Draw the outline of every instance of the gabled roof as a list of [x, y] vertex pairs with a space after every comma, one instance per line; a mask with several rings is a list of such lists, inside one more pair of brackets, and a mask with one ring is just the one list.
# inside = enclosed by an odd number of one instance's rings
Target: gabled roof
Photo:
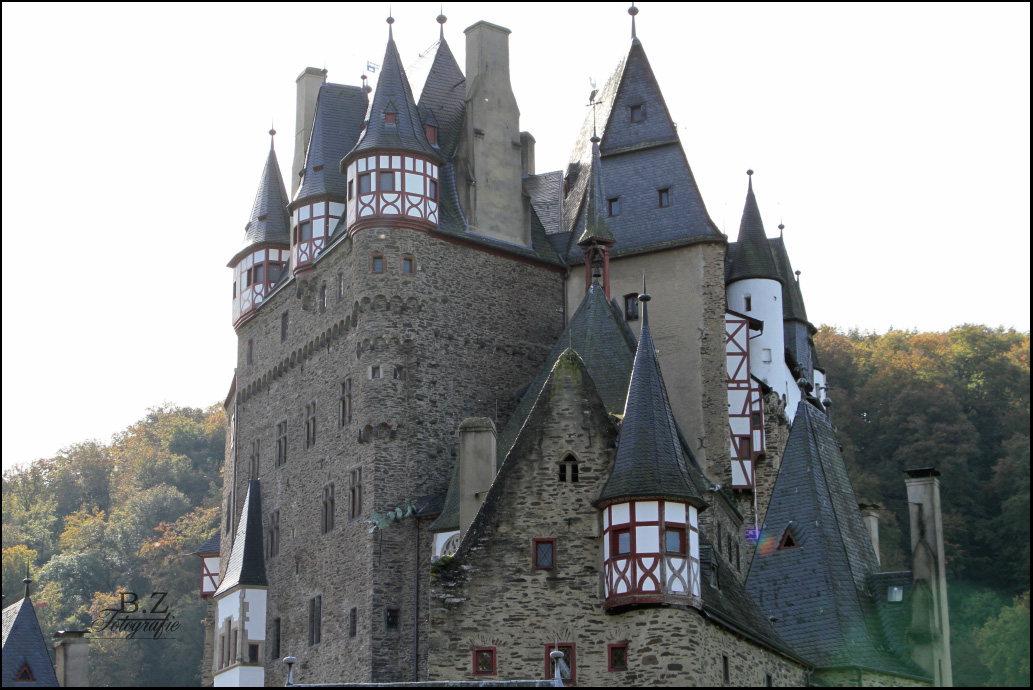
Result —
[[286, 247], [290, 245], [288, 204], [289, 200], [284, 184], [272, 142], [270, 148], [253, 206], [250, 218], [245, 230], [245, 238], [241, 248], [230, 262], [232, 267], [240, 258], [254, 247], [261, 245], [281, 245]]
[[575, 351], [584, 363], [605, 406], [611, 414], [620, 412], [623, 408], [635, 355], [636, 344], [619, 308], [607, 300], [601, 286], [596, 282], [591, 287], [555, 344], [544, 364], [531, 382], [509, 421], [499, 435], [498, 448], [499, 466], [509, 453], [520, 430], [526, 422], [531, 410], [552, 370], [564, 351], [569, 348]]
[[263, 533], [261, 507], [261, 490], [260, 479], [250, 479], [247, 491], [226, 571], [214, 596], [217, 598], [238, 586], [264, 586], [268, 584], [264, 563], [263, 546]]
[[[620, 215], [608, 219], [609, 228], [618, 243], [612, 258], [705, 240], [724, 241], [723, 236], [708, 215], [663, 97], [641, 43], [636, 39], [625, 57], [597, 95], [595, 113], [587, 114], [566, 170], [570, 189], [563, 203], [563, 217], [559, 232], [567, 235], [566, 251], [560, 255], [572, 263], [581, 262], [580, 252], [571, 252], [584, 229], [584, 206], [588, 193], [594, 123], [601, 123], [601, 157], [604, 163], [602, 178], [607, 195], [621, 198]], [[670, 188], [671, 207], [659, 208], [657, 201], [657, 189]], [[643, 105], [645, 116], [641, 122], [631, 122], [631, 106]]]
[[[437, 162], [441, 162], [441, 155], [426, 139], [423, 122], [413, 97], [411, 88], [400, 59], [392, 33], [389, 28], [389, 39], [365, 129], [354, 147], [344, 158], [349, 159], [364, 151], [387, 149], [399, 149], [419, 153]], [[388, 112], [395, 112], [395, 124], [387, 124], [383, 115]]]
[[[869, 592], [869, 580], [880, 569], [861, 515], [829, 417], [805, 400], [799, 405], [765, 517], [762, 540], [753, 559], [747, 579], [747, 589], [786, 642], [819, 667], [858, 666], [882, 672], [914, 677], [924, 675], [913, 663], [892, 653], [880, 634], [874, 601]], [[796, 547], [776, 548], [790, 525]]]
[[578, 246], [596, 242], [611, 245], [616, 241], [607, 224], [607, 199], [603, 185], [601, 158], [598, 138], [593, 136], [592, 159], [589, 174], [588, 190], [584, 213], [585, 218], [583, 231], [578, 241]]
[[438, 146], [441, 157], [448, 161], [454, 156], [460, 139], [465, 109], [466, 89], [465, 78], [454, 57], [443, 35], [437, 45], [433, 62], [421, 92], [418, 107], [422, 124], [435, 124], [438, 128]]
[[363, 88], [324, 82], [319, 91], [302, 174], [302, 181], [294, 197], [296, 201], [314, 197], [329, 197], [345, 200], [347, 196], [347, 177], [340, 169], [341, 160], [358, 140], [367, 106], [367, 95]]
[[612, 472], [597, 501], [599, 503], [631, 498], [661, 497], [688, 502], [698, 506], [704, 505], [704, 500], [688, 475], [688, 469], [691, 461], [684, 452], [657, 359], [648, 322], [648, 294], [640, 296], [643, 319], [642, 328], [627, 397], [619, 442]]
[[[35, 687], [58, 687], [58, 680], [30, 597], [26, 595], [23, 599], [2, 610], [2, 686]], [[27, 664], [34, 679], [32, 682], [17, 681], [18, 676]]]
[[765, 231], [752, 185], [752, 171], [751, 169], [747, 195], [734, 254], [726, 280], [729, 284], [742, 279], [757, 278], [771, 279], [783, 282], [776, 268], [775, 261]]
[[211, 537], [192, 553], [199, 555], [210, 554], [219, 554], [220, 552], [221, 538], [220, 540], [221, 530], [216, 530]]

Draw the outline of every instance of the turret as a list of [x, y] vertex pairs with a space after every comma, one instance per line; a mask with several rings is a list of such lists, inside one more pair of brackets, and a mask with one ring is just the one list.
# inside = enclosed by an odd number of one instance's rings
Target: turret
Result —
[[284, 273], [289, 257], [289, 222], [287, 210], [287, 195], [272, 141], [276, 132], [272, 128], [269, 132], [271, 138], [270, 149], [257, 192], [250, 219], [245, 229], [244, 244], [227, 265], [233, 269], [233, 323], [235, 327], [252, 317]]
[[681, 443], [657, 359], [648, 323], [648, 293], [638, 296], [642, 309], [643, 325], [631, 377], [617, 452], [612, 471], [595, 505], [602, 511], [605, 608], [610, 609], [631, 605], [660, 604], [702, 605], [699, 572], [699, 510], [707, 507], [688, 473], [689, 458]]
[[204, 598], [210, 597], [217, 591], [219, 584], [219, 576], [220, 532], [218, 530], [201, 546], [194, 553], [201, 561], [201, 573], [200, 596]]
[[[425, 121], [418, 111], [390, 29], [389, 39], [378, 82], [364, 131], [355, 145], [340, 162], [339, 169], [347, 178], [347, 226], [349, 234], [365, 227], [409, 227], [417, 229], [430, 229], [438, 223], [439, 167], [442, 161], [437, 147], [427, 140], [428, 128], [436, 135], [436, 125]], [[389, 28], [395, 20], [388, 17]]]
[[584, 253], [585, 267], [585, 288], [586, 294], [591, 287], [593, 276], [592, 268], [596, 263], [601, 264], [602, 284], [606, 299], [610, 300], [609, 265], [610, 250], [616, 240], [609, 229], [606, 219], [607, 215], [605, 206], [607, 199], [603, 186], [601, 160], [599, 144], [600, 138], [593, 133], [592, 142], [592, 158], [588, 194], [585, 204], [584, 215], [584, 229], [578, 241], [578, 245]]
[[263, 686], [265, 662], [268, 653], [266, 647], [266, 606], [268, 583], [264, 564], [260, 480], [252, 479], [249, 484], [225, 574], [214, 596], [216, 608], [216, 649], [214, 675], [214, 686], [219, 687]]

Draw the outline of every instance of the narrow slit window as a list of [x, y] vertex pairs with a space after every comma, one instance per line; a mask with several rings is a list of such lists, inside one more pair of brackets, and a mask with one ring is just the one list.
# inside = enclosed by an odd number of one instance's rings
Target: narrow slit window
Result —
[[608, 200], [608, 215], [611, 217], [618, 216], [620, 213], [620, 198], [612, 198]]
[[659, 207], [666, 207], [670, 206], [670, 188], [666, 188], [658, 190], [658, 203]]

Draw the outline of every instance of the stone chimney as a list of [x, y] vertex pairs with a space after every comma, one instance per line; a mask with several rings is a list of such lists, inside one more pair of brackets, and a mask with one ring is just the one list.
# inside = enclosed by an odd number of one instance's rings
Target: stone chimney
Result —
[[459, 519], [461, 536], [465, 535], [494, 479], [496, 472], [496, 455], [497, 433], [492, 419], [482, 418], [467, 418], [459, 425], [459, 479], [460, 501]]
[[521, 165], [522, 175], [535, 175], [535, 148], [536, 140], [530, 133], [525, 131], [520, 133], [521, 151]]
[[89, 687], [88, 656], [88, 641], [85, 636], [87, 631], [57, 631], [54, 636], [57, 640], [52, 644], [55, 650], [56, 674], [61, 687]]
[[881, 559], [879, 541], [879, 515], [877, 511], [878, 506], [872, 505], [862, 504], [860, 505], [862, 517], [871, 539], [877, 561], [881, 566]]
[[479, 234], [524, 246], [530, 246], [530, 225], [525, 218], [525, 208], [522, 195], [522, 136], [519, 129], [519, 110], [511, 87], [509, 65], [508, 29], [482, 21], [466, 28], [466, 109], [462, 135], [457, 152], [457, 187], [470, 230]]
[[300, 185], [300, 179], [299, 174], [303, 167], [317, 101], [319, 90], [324, 82], [325, 76], [324, 70], [312, 67], [307, 67], [296, 79], [297, 89], [296, 128], [295, 145], [291, 179], [291, 197], [293, 197]]
[[945, 575], [945, 559], [938, 473], [933, 467], [905, 470], [911, 530], [912, 572], [914, 587], [911, 599], [911, 622], [909, 637], [913, 660], [933, 676], [935, 686], [952, 686], [952, 679], [947, 591]]

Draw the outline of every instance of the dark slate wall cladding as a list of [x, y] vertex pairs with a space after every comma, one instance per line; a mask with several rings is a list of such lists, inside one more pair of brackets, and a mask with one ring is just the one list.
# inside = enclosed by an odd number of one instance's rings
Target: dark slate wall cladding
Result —
[[[466, 416], [497, 416], [501, 428], [516, 404], [514, 392], [531, 379], [562, 329], [561, 274], [407, 230], [367, 230], [337, 245], [319, 260], [313, 273], [284, 287], [239, 332], [236, 486], [240, 505], [245, 494], [252, 440], [259, 439], [265, 531], [272, 511], [280, 510], [280, 554], [268, 560], [270, 619], [282, 619], [282, 646], [307, 664], [305, 678], [338, 681], [401, 680], [411, 678], [415, 526], [410, 519], [370, 536], [366, 519], [373, 509], [382, 513], [415, 498], [444, 491], [455, 460], [457, 424]], [[348, 520], [349, 477], [354, 468], [362, 468], [363, 489], [362, 520]], [[308, 647], [308, 601], [322, 595], [322, 644]], [[353, 378], [353, 422], [341, 427], [338, 412], [339, 384], [346, 376]], [[334, 482], [336, 525], [328, 535], [320, 532], [322, 489]], [[288, 419], [288, 463], [276, 468], [276, 423]], [[316, 445], [305, 450], [305, 406], [315, 399], [317, 414]], [[413, 255], [419, 268], [415, 277], [401, 275], [401, 255]], [[400, 631], [386, 630], [386, 607], [400, 608]], [[233, 454], [228, 452], [224, 478], [225, 504], [233, 482]], [[385, 273], [370, 273], [370, 256], [384, 254]], [[431, 544], [425, 531], [420, 545], [424, 578]], [[281, 662], [267, 664], [269, 682], [282, 682]], [[348, 612], [358, 609], [358, 635], [348, 637]], [[323, 314], [317, 301], [324, 281], [329, 297]], [[288, 311], [288, 339], [281, 344], [281, 316]], [[247, 364], [247, 341], [253, 340], [253, 364]], [[344, 276], [344, 299], [338, 299], [338, 276]], [[381, 366], [381, 380], [369, 378], [373, 365]], [[405, 367], [404, 380], [393, 379], [395, 366]], [[224, 559], [230, 546], [223, 540]]]
[[[605, 124], [601, 149], [604, 156], [615, 150], [647, 142], [664, 141], [676, 138], [676, 131], [666, 111], [661, 94], [654, 81], [651, 69], [641, 44], [634, 44], [630, 51], [622, 83], [610, 112], [609, 120]], [[642, 105], [645, 109], [645, 119], [641, 122], [631, 123], [631, 106]], [[600, 130], [604, 123], [600, 122]]]

